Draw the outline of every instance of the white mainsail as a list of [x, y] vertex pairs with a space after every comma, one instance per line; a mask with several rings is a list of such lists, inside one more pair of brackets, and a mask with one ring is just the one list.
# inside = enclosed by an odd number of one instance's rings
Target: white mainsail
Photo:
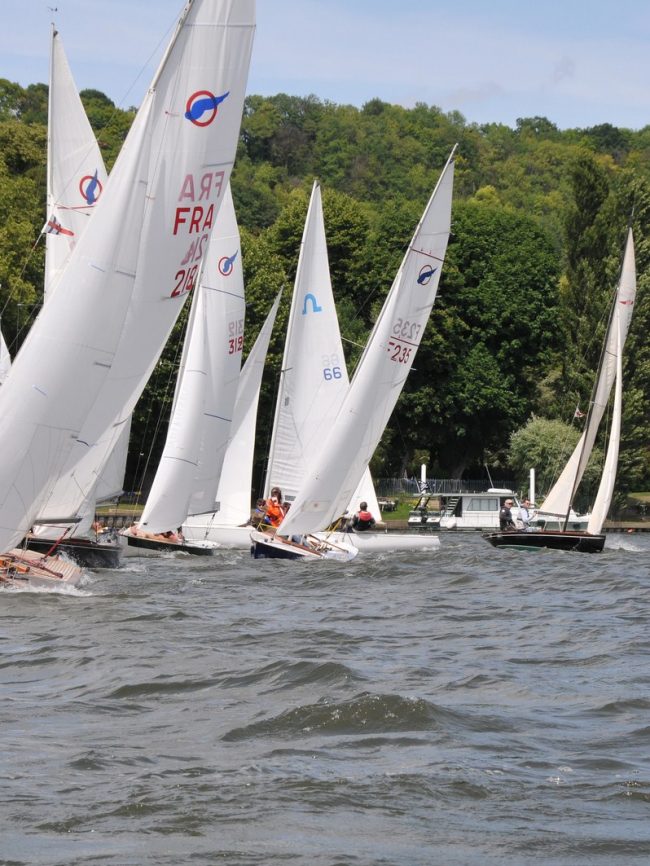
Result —
[[454, 148], [426, 208], [379, 316], [355, 373], [336, 420], [314, 465], [308, 472], [306, 480], [278, 531], [283, 535], [311, 533], [327, 528], [343, 511], [349, 502], [378, 444], [408, 375], [435, 299], [450, 231], [453, 184]]
[[211, 503], [208, 513], [197, 513], [189, 517], [183, 526], [183, 532], [194, 538], [202, 537], [200, 533], [201, 528], [209, 538], [210, 526], [238, 527], [246, 524], [250, 520], [253, 465], [257, 412], [262, 376], [270, 339], [281, 297], [281, 291], [277, 296], [240, 373], [237, 395], [226, 453], [224, 458], [215, 502]]
[[125, 424], [152, 370], [187, 294], [194, 286], [234, 161], [254, 32], [254, 0], [194, 0], [186, 5], [174, 36], [126, 140], [106, 188], [51, 297], [40, 312], [0, 392], [0, 444], [4, 456], [0, 469], [0, 550], [9, 549], [21, 539], [44, 506], [53, 484], [61, 474], [72, 469], [110, 429]]
[[[47, 196], [48, 218], [44, 230], [46, 239], [44, 292], [46, 297], [61, 276], [72, 250], [83, 234], [92, 212], [106, 185], [107, 174], [97, 141], [89, 122], [74, 82], [59, 33], [54, 27], [52, 35], [48, 113], [48, 151]], [[113, 498], [121, 494], [128, 449], [130, 423], [126, 423], [117, 443], [105, 460], [99, 460], [96, 448], [94, 454], [96, 465], [89, 483], [79, 485], [78, 480], [65, 474], [58, 479], [48, 499], [47, 509], [36, 520], [47, 525], [38, 531], [46, 535], [53, 533], [48, 521], [69, 518], [73, 521], [68, 528], [69, 535], [83, 534], [94, 520], [96, 501]], [[92, 495], [89, 488], [96, 480], [97, 485]], [[61, 527], [57, 525], [55, 535], [60, 536]]]
[[47, 219], [43, 230], [46, 239], [45, 278], [44, 288], [46, 296], [60, 278], [71, 251], [82, 236], [93, 210], [100, 199], [106, 186], [107, 174], [98, 144], [75, 85], [59, 33], [53, 25], [52, 34], [48, 104], [47, 203]]
[[[616, 374], [616, 354], [615, 345], [618, 338], [612, 325], [614, 318], [612, 314], [609, 325], [597, 378], [584, 430], [572, 454], [554, 485], [542, 503], [538, 516], [550, 515], [564, 517], [568, 514], [577, 488], [582, 478], [594, 445], [598, 429], [606, 408]], [[621, 352], [623, 352], [633, 310], [636, 294], [636, 272], [633, 236], [630, 228], [628, 233], [619, 283], [616, 291], [614, 307], [619, 310]]]
[[[293, 501], [324, 441], [324, 433], [334, 422], [349, 386], [349, 382], [331, 283], [320, 184], [314, 181], [302, 238], [289, 318], [265, 484], [265, 496], [269, 496], [271, 487], [279, 485], [287, 502]], [[377, 520], [380, 516], [369, 471], [364, 476], [360, 495], [368, 500]]]
[[607, 453], [599, 487], [589, 519], [587, 529], [588, 533], [597, 534], [601, 532], [610, 507], [615, 485], [619, 451], [622, 411], [622, 364], [621, 321], [620, 308], [617, 304], [614, 311], [613, 331], [616, 341], [615, 345], [616, 351], [616, 374], [614, 390], [614, 401]]
[[139, 524], [149, 532], [157, 533], [180, 526], [190, 513], [205, 511], [213, 506], [230, 431], [238, 384], [243, 344], [245, 304], [239, 233], [229, 186], [206, 255], [200, 283], [193, 301], [165, 447]]

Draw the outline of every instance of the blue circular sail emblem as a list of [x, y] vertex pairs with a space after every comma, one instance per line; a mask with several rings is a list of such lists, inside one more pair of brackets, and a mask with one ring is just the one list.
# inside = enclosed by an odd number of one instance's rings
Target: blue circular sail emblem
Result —
[[103, 187], [98, 178], [98, 173], [97, 169], [93, 175], [86, 175], [82, 177], [79, 183], [79, 190], [87, 205], [94, 205], [102, 193]]
[[420, 285], [427, 285], [435, 273], [437, 268], [427, 264], [422, 267], [420, 271], [416, 282]]
[[238, 253], [236, 251], [231, 257], [225, 256], [220, 259], [218, 263], [218, 269], [220, 273], [224, 276], [230, 276], [233, 271], [234, 262], [236, 259]]
[[207, 126], [213, 122], [218, 112], [218, 106], [229, 96], [229, 90], [220, 96], [215, 96], [212, 92], [205, 90], [194, 92], [188, 99], [186, 105], [185, 118], [189, 120], [195, 125], [202, 127]]

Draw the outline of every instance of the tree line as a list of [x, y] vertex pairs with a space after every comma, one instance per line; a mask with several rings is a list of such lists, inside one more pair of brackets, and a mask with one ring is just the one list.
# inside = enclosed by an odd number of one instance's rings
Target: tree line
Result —
[[[541, 491], [549, 485], [562, 451], [579, 433], [574, 409], [587, 406], [629, 223], [634, 228], [639, 291], [626, 351], [624, 374], [624, 417], [618, 481], [619, 494], [650, 489], [650, 351], [646, 337], [650, 323], [650, 126], [634, 131], [603, 124], [585, 129], [560, 130], [545, 117], [521, 118], [514, 126], [468, 123], [461, 114], [420, 103], [409, 109], [374, 99], [359, 108], [306, 97], [282, 95], [247, 97], [231, 185], [241, 231], [247, 298], [246, 347], [248, 351], [278, 290], [285, 289], [269, 355], [259, 407], [257, 485], [263, 472], [290, 299], [309, 194], [314, 177], [321, 181], [331, 273], [348, 365], [351, 373], [419, 218], [454, 142], [459, 142], [451, 236], [437, 299], [414, 366], [371, 467], [376, 476], [411, 475], [424, 460], [432, 477], [483, 477], [486, 465], [525, 484], [529, 466], [536, 466]], [[39, 83], [25, 88], [0, 78], [0, 296], [3, 334], [15, 352], [41, 303], [43, 279], [43, 244], [36, 243], [45, 219], [47, 86]], [[165, 423], [159, 407], [168, 412], [185, 319], [183, 314], [135, 413], [127, 485], [138, 485], [148, 456], [153, 470], [164, 441]], [[110, 169], [134, 116], [134, 109], [119, 110], [106, 95], [94, 90], [80, 94]]]

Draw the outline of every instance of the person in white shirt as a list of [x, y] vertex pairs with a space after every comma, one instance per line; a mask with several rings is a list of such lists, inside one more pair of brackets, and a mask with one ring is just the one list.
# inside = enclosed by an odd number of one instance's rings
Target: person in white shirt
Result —
[[533, 515], [531, 504], [528, 498], [525, 498], [520, 502], [517, 517], [517, 527], [525, 530], [530, 527], [530, 521]]

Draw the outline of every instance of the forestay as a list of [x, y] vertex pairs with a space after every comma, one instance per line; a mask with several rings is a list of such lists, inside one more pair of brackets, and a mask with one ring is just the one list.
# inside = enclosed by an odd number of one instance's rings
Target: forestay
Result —
[[236, 149], [254, 30], [254, 0], [195, 0], [186, 6], [175, 34], [130, 131], [106, 189], [59, 282], [35, 322], [0, 392], [0, 444], [3, 454], [0, 475], [0, 549], [9, 549], [22, 538], [45, 502], [55, 480], [79, 461], [115, 425], [121, 427], [129, 416], [151, 372], [188, 292], [193, 288], [228, 181]]
[[279, 530], [284, 535], [307, 533], [325, 529], [342, 513], [349, 502], [377, 446], [410, 370], [436, 295], [450, 230], [453, 183], [453, 151], [418, 226], [370, 337], [334, 424], [316, 461]]

